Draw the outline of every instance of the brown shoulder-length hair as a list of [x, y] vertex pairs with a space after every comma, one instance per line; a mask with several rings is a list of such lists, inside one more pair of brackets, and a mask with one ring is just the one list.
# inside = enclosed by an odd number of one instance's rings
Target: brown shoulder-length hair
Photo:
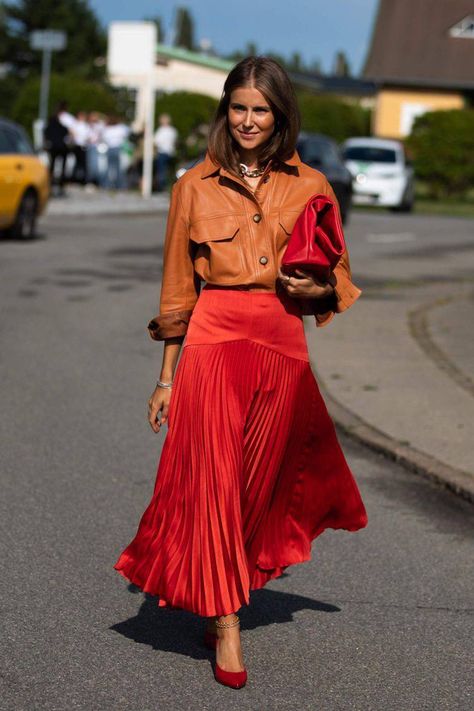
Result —
[[294, 152], [300, 127], [300, 115], [294, 90], [288, 75], [279, 63], [270, 58], [262, 56], [249, 56], [238, 63], [230, 72], [224, 84], [223, 93], [211, 125], [208, 140], [208, 151], [212, 160], [231, 172], [238, 173], [239, 156], [237, 144], [229, 131], [227, 115], [232, 91], [245, 86], [254, 86], [263, 94], [270, 105], [275, 118], [275, 127], [273, 135], [263, 146], [258, 160], [263, 164], [270, 158], [275, 158], [283, 161], [288, 159]]

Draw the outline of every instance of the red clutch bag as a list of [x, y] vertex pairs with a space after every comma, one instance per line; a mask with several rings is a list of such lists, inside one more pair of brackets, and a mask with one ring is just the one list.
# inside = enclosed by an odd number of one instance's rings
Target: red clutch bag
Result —
[[303, 269], [313, 272], [317, 279], [322, 282], [326, 282], [345, 250], [345, 243], [342, 225], [337, 206], [334, 201], [324, 194], [315, 194], [308, 201], [303, 211], [298, 217], [290, 236], [281, 264], [282, 271], [290, 273], [296, 269]]

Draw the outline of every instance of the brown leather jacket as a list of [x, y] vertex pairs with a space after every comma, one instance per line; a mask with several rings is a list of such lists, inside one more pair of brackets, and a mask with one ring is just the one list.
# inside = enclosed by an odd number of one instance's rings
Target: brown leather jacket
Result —
[[[164, 247], [163, 274], [159, 315], [152, 320], [148, 327], [152, 339], [159, 340], [184, 335], [199, 294], [201, 280], [211, 284], [275, 292], [277, 288], [277, 270], [294, 224], [309, 198], [316, 193], [328, 194], [335, 200], [332, 189], [324, 175], [303, 163], [296, 151], [287, 162], [275, 161], [268, 166], [254, 193], [246, 182], [213, 162], [207, 154], [205, 160], [185, 173], [173, 186]], [[338, 312], [345, 311], [362, 293], [352, 282], [348, 255], [346, 251], [335, 269], [334, 274], [337, 282], [334, 295], [326, 299], [312, 299], [304, 307], [305, 313], [314, 313], [318, 326], [323, 326]]]

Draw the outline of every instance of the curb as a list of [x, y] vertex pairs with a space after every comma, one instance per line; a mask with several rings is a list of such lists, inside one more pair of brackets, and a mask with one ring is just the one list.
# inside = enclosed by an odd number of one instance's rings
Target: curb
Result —
[[331, 395], [323, 380], [317, 374], [317, 380], [322, 394], [330, 414], [336, 425], [339, 429], [353, 440], [386, 457], [400, 464], [406, 469], [433, 481], [474, 504], [474, 477], [467, 472], [452, 467], [408, 445], [401, 443], [382, 431], [369, 424], [360, 417], [344, 406]]
[[59, 211], [51, 210], [46, 210], [43, 214], [41, 219], [55, 217], [72, 218], [79, 217], [83, 218], [87, 217], [90, 218], [106, 216], [131, 216], [142, 215], [144, 216], [158, 214], [168, 211], [168, 207], [163, 205], [151, 205], [146, 207], [141, 206], [134, 208], [130, 206], [112, 207], [109, 208], [105, 207], [95, 210], [88, 207], [73, 209], [68, 211], [64, 210]]
[[170, 196], [166, 193], [154, 194], [149, 199], [127, 193], [112, 195], [100, 195], [93, 193], [92, 195], [72, 193], [64, 198], [50, 200], [47, 205], [42, 217], [90, 217], [130, 215], [148, 215], [166, 212], [169, 207]]

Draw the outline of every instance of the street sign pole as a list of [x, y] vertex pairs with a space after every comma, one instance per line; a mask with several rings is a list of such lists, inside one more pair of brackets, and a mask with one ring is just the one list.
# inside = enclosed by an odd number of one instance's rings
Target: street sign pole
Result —
[[153, 167], [153, 137], [154, 133], [155, 93], [153, 83], [153, 76], [151, 70], [146, 77], [146, 99], [145, 118], [144, 133], [143, 156], [142, 196], [146, 198], [150, 197], [152, 193]]
[[42, 66], [39, 105], [39, 117], [34, 126], [35, 142], [37, 148], [40, 148], [42, 144], [42, 133], [48, 117], [50, 76], [51, 72], [52, 52], [63, 50], [67, 44], [67, 37], [65, 32], [54, 30], [47, 29], [43, 30], [37, 30], [30, 33], [30, 48], [42, 51]]
[[39, 113], [39, 117], [45, 126], [48, 117], [49, 95], [52, 50], [46, 47], [42, 52], [42, 61], [41, 84], [40, 92]]

